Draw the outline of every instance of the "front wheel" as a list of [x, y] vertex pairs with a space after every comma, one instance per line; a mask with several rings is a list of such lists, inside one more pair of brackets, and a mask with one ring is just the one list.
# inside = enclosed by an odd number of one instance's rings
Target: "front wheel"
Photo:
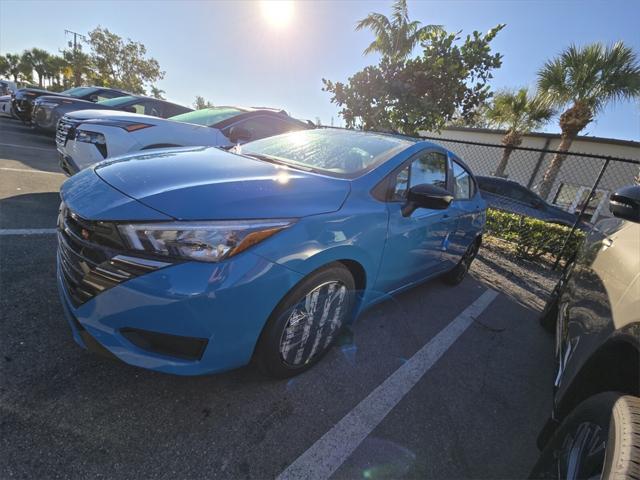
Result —
[[605, 392], [593, 396], [583, 402], [565, 419], [551, 438], [533, 469], [530, 478], [543, 479], [640, 479], [640, 398], [613, 392]]
[[352, 312], [355, 298], [355, 285], [352, 275], [342, 264], [333, 264], [313, 273], [304, 279], [286, 295], [272, 314], [257, 345], [255, 359], [258, 366], [263, 372], [272, 377], [285, 378], [299, 374], [313, 366], [330, 348]]

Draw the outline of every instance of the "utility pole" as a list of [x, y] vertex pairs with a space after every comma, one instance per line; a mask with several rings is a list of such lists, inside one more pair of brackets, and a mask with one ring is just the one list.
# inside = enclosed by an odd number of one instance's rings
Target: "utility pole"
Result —
[[[77, 72], [78, 66], [77, 64], [78, 60], [77, 56], [78, 52], [78, 36], [81, 40], [86, 41], [88, 40], [86, 36], [74, 31], [69, 30], [65, 29], [65, 35], [69, 34], [73, 34], [73, 61], [71, 62], [73, 71], [74, 86], [79, 87], [82, 82], [81, 75], [83, 74]], [[71, 46], [71, 42], [68, 42], [68, 45]]]
[[[74, 35], [73, 36], [73, 46], [74, 54], [77, 50], [77, 39], [79, 36], [82, 40], [87, 41], [87, 37], [86, 36], [74, 31], [72, 31], [65, 29], [65, 35], [70, 34]], [[69, 41], [69, 46], [71, 46], [70, 43]]]

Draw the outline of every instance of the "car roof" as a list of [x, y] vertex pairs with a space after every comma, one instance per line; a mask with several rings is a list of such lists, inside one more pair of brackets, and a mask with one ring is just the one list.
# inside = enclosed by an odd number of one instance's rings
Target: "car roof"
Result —
[[236, 109], [240, 111], [238, 114], [211, 125], [213, 128], [222, 129], [243, 119], [252, 117], [257, 114], [261, 114], [274, 117], [275, 118], [283, 118], [289, 121], [299, 123], [308, 127], [310, 126], [308, 123], [290, 116], [285, 110], [259, 107], [260, 108], [252, 107], [245, 107], [226, 105], [217, 105], [207, 108], [229, 108]]

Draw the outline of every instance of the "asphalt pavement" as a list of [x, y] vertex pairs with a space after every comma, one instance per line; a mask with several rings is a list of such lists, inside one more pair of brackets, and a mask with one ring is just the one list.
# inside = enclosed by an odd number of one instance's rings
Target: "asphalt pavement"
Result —
[[267, 379], [251, 366], [223, 374], [200, 377], [177, 377], [142, 370], [82, 351], [73, 341], [58, 300], [55, 283], [55, 236], [49, 231], [55, 227], [59, 187], [66, 177], [59, 171], [53, 138], [32, 131], [15, 120], [0, 119], [0, 478], [301, 478], [389, 479], [406, 478], [524, 478], [537, 457], [535, 438], [550, 412], [553, 371], [552, 340], [536, 323], [537, 311], [513, 299], [508, 292], [483, 282], [474, 272], [456, 288], [434, 280], [365, 311], [348, 334], [315, 368], [286, 382]]

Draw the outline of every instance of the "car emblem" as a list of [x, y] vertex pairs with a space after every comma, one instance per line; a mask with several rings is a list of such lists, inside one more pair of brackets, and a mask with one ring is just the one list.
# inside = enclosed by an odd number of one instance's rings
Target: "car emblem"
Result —
[[83, 228], [81, 231], [81, 236], [82, 234], [83, 239], [88, 240], [90, 235], [90, 232], [86, 229]]

